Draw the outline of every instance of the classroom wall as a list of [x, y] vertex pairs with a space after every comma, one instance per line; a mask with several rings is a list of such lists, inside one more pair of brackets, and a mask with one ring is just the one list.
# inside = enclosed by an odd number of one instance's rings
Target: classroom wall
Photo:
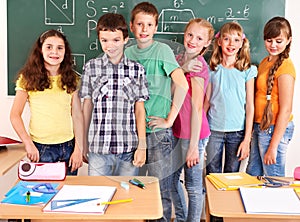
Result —
[[[0, 135], [14, 138], [18, 138], [11, 125], [9, 119], [9, 114], [13, 101], [13, 96], [7, 96], [7, 54], [6, 56], [7, 48], [7, 27], [6, 1], [0, 1], [0, 33], [2, 33], [0, 36]], [[298, 75], [295, 88], [294, 104], [293, 115], [294, 113], [295, 131], [294, 136], [289, 148], [287, 156], [286, 173], [287, 176], [293, 176], [293, 171], [296, 166], [300, 166], [300, 151], [299, 147], [300, 141], [300, 109], [299, 107], [300, 101], [297, 100], [300, 90], [300, 80]], [[286, 0], [286, 17], [291, 23], [293, 31], [293, 40], [291, 52], [291, 57], [293, 60], [296, 67], [297, 74], [300, 75], [300, 66], [299, 53], [298, 49], [300, 48], [300, 15], [297, 10], [297, 6], [299, 5], [298, 0]], [[0, 197], [1, 195], [1, 191], [6, 190], [5, 187], [12, 183], [16, 178], [16, 172], [9, 172], [7, 175], [0, 177]], [[27, 105], [23, 114], [25, 124], [28, 125], [30, 113]], [[84, 174], [86, 173], [85, 168], [80, 172]], [[10, 171], [16, 171], [15, 167]], [[29, 14], [24, 16], [30, 16]]]

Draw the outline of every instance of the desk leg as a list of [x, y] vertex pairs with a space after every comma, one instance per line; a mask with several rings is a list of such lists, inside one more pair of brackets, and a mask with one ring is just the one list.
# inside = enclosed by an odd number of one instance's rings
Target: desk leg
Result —
[[205, 208], [206, 218], [206, 222], [210, 222], [210, 213], [208, 201], [207, 195], [205, 195]]

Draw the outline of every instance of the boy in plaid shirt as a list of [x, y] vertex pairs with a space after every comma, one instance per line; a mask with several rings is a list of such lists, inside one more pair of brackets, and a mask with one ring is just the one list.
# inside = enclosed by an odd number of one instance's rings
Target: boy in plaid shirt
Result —
[[[123, 16], [119, 14], [108, 13], [100, 17], [97, 24], [97, 32], [102, 49], [104, 53], [98, 57], [90, 60], [84, 65], [80, 95], [84, 99], [83, 108], [85, 135], [85, 144], [83, 152], [84, 160], [89, 163], [88, 170], [88, 175], [137, 175], [138, 171], [138, 167], [144, 165], [146, 158], [146, 134], [144, 101], [149, 99], [148, 87], [144, 67], [138, 63], [130, 60], [124, 55], [124, 46], [128, 40], [128, 30], [127, 25]], [[88, 148], [88, 135], [90, 134], [91, 140]]]

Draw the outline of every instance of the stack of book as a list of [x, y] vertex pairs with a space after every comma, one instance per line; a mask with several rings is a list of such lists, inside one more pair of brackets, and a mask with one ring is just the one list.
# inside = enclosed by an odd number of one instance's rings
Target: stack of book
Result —
[[254, 186], [252, 187], [258, 186], [262, 186], [264, 183], [256, 178], [256, 177], [250, 175], [244, 172], [237, 172], [233, 173], [210, 173], [207, 177], [214, 186], [219, 190], [236, 190], [242, 186]]

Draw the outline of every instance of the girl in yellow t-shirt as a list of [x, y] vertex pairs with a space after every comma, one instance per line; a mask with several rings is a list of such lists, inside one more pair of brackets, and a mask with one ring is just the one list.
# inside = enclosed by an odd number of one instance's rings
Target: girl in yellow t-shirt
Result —
[[[65, 36], [60, 32], [56, 30], [48, 30], [40, 35], [33, 46], [31, 53], [26, 63], [19, 73], [16, 85], [16, 94], [10, 115], [11, 122], [16, 132], [23, 142], [29, 159], [34, 162], [66, 162], [68, 169], [67, 174], [76, 176], [78, 168], [82, 166], [82, 154], [81, 149], [83, 145], [83, 119], [80, 100], [78, 96], [78, 76], [73, 70], [71, 51], [69, 44]], [[28, 100], [31, 114], [29, 128], [29, 134], [26, 130], [22, 118], [24, 107]]]
[[265, 24], [264, 31], [264, 39], [265, 47], [269, 55], [260, 62], [258, 70], [258, 75], [256, 83], [255, 106], [254, 128], [249, 161], [247, 168], [247, 173], [254, 175], [281, 176], [285, 176], [285, 165], [287, 149], [289, 142], [292, 138], [294, 130], [294, 125], [292, 121], [292, 105], [295, 79], [296, 75], [294, 65], [289, 57], [289, 53], [292, 39], [292, 33], [290, 24], [284, 17], [274, 17]]

